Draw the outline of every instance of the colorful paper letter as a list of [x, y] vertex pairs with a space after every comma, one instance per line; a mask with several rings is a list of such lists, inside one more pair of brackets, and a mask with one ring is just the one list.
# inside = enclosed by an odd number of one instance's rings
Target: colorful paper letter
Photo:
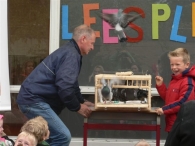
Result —
[[71, 39], [72, 37], [72, 33], [68, 33], [68, 5], [62, 5], [62, 39]]
[[[171, 11], [169, 6], [166, 4], [152, 4], [152, 39], [159, 39], [159, 24], [158, 26], [159, 21], [166, 21], [170, 16]], [[164, 14], [162, 15], [158, 15], [158, 11], [161, 9], [164, 10]]]
[[193, 2], [192, 5], [192, 36], [195, 37], [195, 2]]
[[[102, 23], [103, 21], [103, 43], [118, 43], [118, 37], [110, 37], [109, 35], [109, 31], [110, 29], [114, 29], [114, 28], [110, 26], [110, 24], [103, 20]], [[118, 11], [118, 9], [103, 9], [103, 13], [108, 13], [112, 14], [113, 13], [117, 13]]]
[[186, 37], [185, 36], [181, 36], [177, 34], [179, 26], [179, 24], [181, 16], [182, 10], [182, 6], [177, 6], [176, 9], [173, 23], [172, 28], [171, 35], [170, 36], [170, 40], [176, 41], [184, 43], [186, 42]]
[[[130, 27], [137, 31], [138, 33], [138, 37], [133, 38], [128, 36], [126, 36], [127, 38], [127, 42], [132, 42], [133, 43], [141, 41], [143, 38], [143, 32], [142, 28], [138, 26], [133, 23], [130, 23], [129, 26]], [[125, 13], [136, 12], [141, 15], [142, 18], [145, 18], [145, 14], [143, 10], [141, 8], [135, 7], [129, 7], [125, 9], [124, 10]]]
[[[83, 4], [83, 9], [84, 15], [83, 13], [84, 17], [84, 24], [88, 25], [89, 26], [92, 24], [96, 23], [96, 18], [92, 17], [90, 17], [90, 10], [99, 9], [99, 4], [97, 3], [93, 3], [95, 4]], [[96, 37], [100, 37], [100, 31], [95, 31], [96, 35]]]

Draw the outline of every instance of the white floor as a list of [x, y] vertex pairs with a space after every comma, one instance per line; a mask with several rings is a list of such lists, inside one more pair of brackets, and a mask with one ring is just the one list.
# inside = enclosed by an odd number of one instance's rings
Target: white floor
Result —
[[[133, 146], [140, 140], [136, 139], [106, 139], [88, 138], [87, 146], [120, 146], [118, 145], [125, 146]], [[82, 146], [83, 144], [83, 140], [80, 138], [72, 138], [72, 142], [71, 140], [70, 146]], [[156, 142], [157, 141], [149, 139], [151, 140], [145, 140], [148, 141], [151, 146], [156, 146]], [[161, 140], [160, 142], [160, 146], [164, 146], [165, 140]]]
[[[136, 139], [104, 139], [100, 138], [102, 139], [94, 138], [88, 138], [87, 146], [120, 146], [118, 145], [125, 146], [133, 146], [140, 140]], [[83, 144], [83, 139], [81, 138], [72, 138], [70, 145], [71, 146], [82, 146]], [[146, 142], [147, 140], [151, 146], [156, 146], [156, 141], [154, 140], [149, 139], [148, 141], [146, 138]], [[161, 140], [160, 142], [160, 146], [164, 146], [165, 140]], [[10, 136], [8, 137], [14, 140], [16, 139], [16, 136]]]

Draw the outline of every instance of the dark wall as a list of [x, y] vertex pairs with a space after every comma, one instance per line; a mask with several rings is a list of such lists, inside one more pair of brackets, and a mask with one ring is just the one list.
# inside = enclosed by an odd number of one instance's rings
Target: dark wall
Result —
[[[100, 37], [96, 38], [95, 49], [83, 58], [83, 64], [79, 79], [80, 85], [84, 86], [95, 85], [89, 82], [89, 78], [93, 71], [95, 66], [100, 65], [103, 67], [104, 71], [108, 72], [113, 71], [113, 72], [118, 71], [131, 70], [132, 65], [136, 64], [139, 68], [139, 71], [143, 73], [147, 73], [152, 75], [152, 87], [155, 87], [154, 79], [155, 75], [159, 74], [164, 77], [166, 84], [169, 82], [171, 73], [169, 65], [169, 61], [167, 57], [166, 53], [179, 47], [183, 47], [187, 49], [191, 54], [192, 62], [195, 54], [192, 33], [192, 0], [185, 1], [183, 0], [177, 1], [179, 0], [146, 0], [105, 0], [92, 1], [90, 0], [61, 0], [61, 5], [64, 6], [64, 5], [68, 6], [68, 32], [72, 33], [74, 28], [79, 25], [84, 23], [84, 17], [83, 4], [92, 4], [99, 3], [99, 9], [90, 11], [90, 17], [94, 17], [96, 19], [96, 23], [90, 25], [95, 31], [100, 31]], [[98, 12], [102, 12], [102, 9], [126, 9], [130, 7], [136, 7], [142, 9], [144, 13], [145, 17], [143, 19], [142, 17], [138, 19], [133, 22], [136, 26], [140, 27], [143, 32], [143, 38], [138, 42], [134, 43], [130, 42], [118, 43], [103, 43], [103, 29], [102, 20], [97, 14]], [[152, 37], [153, 17], [152, 4], [167, 4], [171, 10], [169, 18], [165, 21], [159, 21], [159, 31], [158, 29], [159, 39], [153, 39]], [[183, 36], [187, 38], [185, 42], [170, 40], [172, 30], [175, 16], [177, 6], [182, 6], [182, 10], [180, 19], [178, 29], [177, 35]], [[130, 27], [124, 29], [127, 36], [130, 37], [135, 38], [139, 36], [138, 32]], [[61, 30], [60, 37], [60, 46], [69, 40], [62, 38], [62, 30]], [[109, 35], [113, 37], [118, 37], [117, 36], [114, 30], [110, 30]], [[163, 15], [165, 12], [162, 10], [158, 10], [159, 15]], [[134, 12], [130, 12], [130, 14], [137, 14]], [[61, 29], [64, 28], [61, 24]], [[61, 18], [65, 15], [61, 15]], [[177, 18], [179, 17], [177, 13]], [[173, 37], [176, 39], [178, 37]]]
[[[131, 70], [132, 65], [136, 64], [139, 68], [139, 72], [144, 74], [147, 73], [152, 75], [152, 87], [155, 87], [154, 77], [157, 75], [161, 75], [164, 79], [165, 83], [168, 84], [170, 80], [171, 73], [167, 52], [175, 49], [179, 47], [184, 47], [190, 52], [192, 65], [193, 64], [195, 52], [194, 51], [194, 39], [192, 36], [192, 0], [153, 0], [78, 0], [61, 0], [61, 5], [68, 5], [68, 32], [72, 33], [74, 28], [79, 25], [84, 23], [83, 13], [83, 4], [99, 3], [99, 10], [90, 10], [90, 17], [96, 17], [96, 23], [90, 26], [95, 30], [100, 31], [100, 37], [96, 39], [95, 49], [86, 56], [84, 56], [82, 69], [79, 78], [79, 84], [82, 86], [94, 86], [94, 83], [89, 82], [89, 78], [93, 71], [95, 66], [100, 65], [102, 66], [105, 72], [111, 72]], [[143, 37], [141, 41], [135, 43], [129, 42], [107, 44], [103, 43], [103, 30], [102, 19], [98, 17], [97, 12], [102, 12], [102, 9], [125, 9], [129, 7], [139, 7], [144, 11], [145, 17], [137, 19], [134, 23], [143, 30]], [[166, 4], [169, 6], [171, 11], [169, 19], [165, 21], [159, 22], [159, 39], [152, 39], [152, 16], [154, 12], [152, 10], [152, 4]], [[127, 138], [141, 138], [145, 139], [150, 138], [155, 138], [154, 132], [117, 131], [119, 132], [107, 131], [89, 131], [89, 137], [104, 137]], [[66, 109], [61, 114], [62, 119], [70, 129], [73, 137], [82, 137], [83, 117], [73, 112], [71, 112]], [[170, 40], [175, 15], [177, 6], [182, 6], [182, 11], [177, 34], [186, 37], [186, 42], [183, 42]], [[154, 97], [152, 100], [152, 107], [160, 107], [164, 105], [164, 103], [160, 97]], [[127, 36], [135, 38], [139, 33], [130, 27], [128, 27], [124, 30]], [[165, 127], [164, 116], [161, 116], [161, 138], [165, 140], [167, 134], [164, 130]], [[62, 31], [61, 29], [60, 38], [60, 46], [68, 41], [67, 39], [62, 39]], [[110, 36], [114, 36], [117, 37], [116, 32], [110, 29]], [[93, 95], [84, 95], [85, 98], [94, 99]], [[163, 16], [164, 12], [161, 9], [158, 14]], [[135, 121], [139, 123], [144, 121]], [[131, 122], [129, 121], [122, 121], [123, 122]]]

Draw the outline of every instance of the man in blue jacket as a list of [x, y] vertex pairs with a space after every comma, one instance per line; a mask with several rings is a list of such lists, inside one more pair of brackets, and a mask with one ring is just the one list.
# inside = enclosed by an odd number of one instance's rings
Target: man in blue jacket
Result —
[[58, 116], [62, 110], [66, 107], [71, 111], [75, 111], [84, 116], [87, 117], [90, 115], [91, 111], [88, 106], [93, 104], [89, 102], [85, 102], [81, 94], [78, 82], [78, 76], [81, 69], [82, 61], [82, 56], [87, 55], [90, 51], [94, 49], [94, 45], [96, 37], [94, 30], [86, 25], [80, 25], [74, 29], [73, 38], [69, 42], [58, 49], [52, 53], [41, 62], [31, 73], [23, 82], [17, 98], [17, 102], [20, 109], [29, 119], [33, 118], [37, 116], [41, 116], [46, 119], [48, 123], [50, 132], [50, 136], [48, 142], [52, 146], [68, 146], [71, 140], [71, 135], [69, 130], [66, 126], [61, 120]]

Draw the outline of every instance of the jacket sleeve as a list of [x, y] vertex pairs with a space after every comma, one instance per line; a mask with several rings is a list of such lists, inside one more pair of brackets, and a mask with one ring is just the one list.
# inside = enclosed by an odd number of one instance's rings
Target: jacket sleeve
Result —
[[156, 88], [160, 96], [163, 100], [165, 100], [166, 94], [167, 89], [165, 84], [164, 83], [160, 86], [157, 86], [156, 84]]
[[80, 102], [77, 97], [78, 96], [80, 96], [80, 90], [77, 84], [78, 77], [80, 69], [80, 59], [77, 53], [68, 52], [65, 57], [61, 60], [61, 63], [59, 68], [56, 72], [56, 79], [55, 83], [58, 89], [58, 93], [61, 99], [64, 103], [67, 108], [72, 111], [78, 111], [80, 108]]
[[189, 100], [193, 100], [195, 95], [194, 92], [194, 87], [192, 83], [192, 78], [188, 78], [188, 81], [187, 82], [183, 82], [180, 87], [179, 94], [179, 95], [178, 99], [171, 103], [162, 107], [162, 108], [164, 112], [164, 114], [173, 114], [178, 112], [180, 108], [181, 105], [185, 102]]
[[80, 90], [79, 85], [77, 80], [76, 84], [75, 91], [76, 96], [80, 103], [84, 103], [84, 98], [83, 98], [81, 93]]

